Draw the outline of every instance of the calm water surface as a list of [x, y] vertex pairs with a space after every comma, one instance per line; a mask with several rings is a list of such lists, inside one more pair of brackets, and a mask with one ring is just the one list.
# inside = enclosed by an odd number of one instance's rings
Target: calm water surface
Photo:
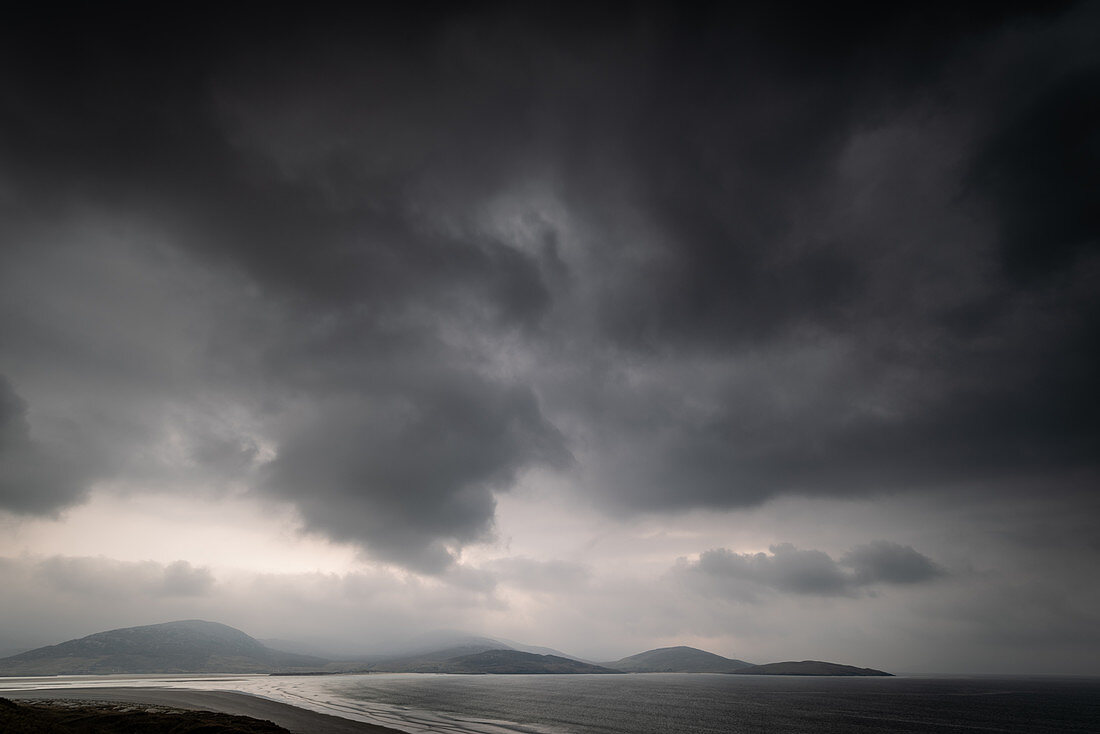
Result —
[[[944, 678], [922, 677], [872, 678], [817, 678], [701, 674], [465, 676], [412, 674], [333, 675], [329, 676], [115, 677], [77, 677], [62, 679], [22, 679], [28, 688], [50, 680], [55, 687], [142, 685], [242, 691], [326, 713], [387, 725], [411, 732], [443, 732], [447, 734], [791, 734], [841, 732], [1087, 732], [1100, 733], [1100, 678]], [[16, 681], [0, 679], [0, 693]]]

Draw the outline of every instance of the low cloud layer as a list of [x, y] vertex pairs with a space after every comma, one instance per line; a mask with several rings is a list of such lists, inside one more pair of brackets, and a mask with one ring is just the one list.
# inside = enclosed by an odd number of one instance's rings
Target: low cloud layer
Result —
[[196, 568], [186, 561], [177, 561], [166, 565], [153, 562], [123, 562], [101, 557], [97, 558], [55, 556], [38, 561], [31, 573], [40, 577], [48, 587], [61, 594], [77, 599], [92, 597], [108, 598], [119, 604], [141, 603], [151, 598], [203, 596], [211, 591], [216, 581], [208, 568]]
[[458, 565], [435, 579], [378, 568], [342, 573], [267, 573], [175, 563], [123, 562], [98, 556], [0, 557], [0, 581], [7, 591], [0, 651], [55, 643], [105, 629], [189, 618], [206, 618], [233, 625], [258, 638], [280, 638], [346, 654], [372, 654], [432, 630], [459, 630], [551, 647], [590, 658], [611, 660], [656, 646], [686, 643], [733, 657], [763, 662], [800, 656], [882, 666], [898, 672], [1049, 671], [1090, 670], [1094, 659], [1088, 654], [1097, 641], [1096, 593], [1086, 585], [1070, 594], [1066, 581], [1088, 571], [1096, 560], [1086, 555], [1059, 566], [1054, 549], [996, 547], [1006, 564], [1001, 568], [952, 569], [949, 575], [912, 548], [882, 541], [857, 547], [840, 557], [783, 544], [763, 554], [739, 554], [722, 549], [705, 552], [697, 562], [671, 564], [665, 573], [650, 576], [612, 568], [518, 557], [500, 558], [482, 567]]

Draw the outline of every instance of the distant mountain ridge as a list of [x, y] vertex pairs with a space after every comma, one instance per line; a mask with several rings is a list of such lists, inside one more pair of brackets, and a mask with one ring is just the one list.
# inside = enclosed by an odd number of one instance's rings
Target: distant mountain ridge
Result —
[[0, 675], [21, 675], [144, 673], [255, 672], [266, 672], [316, 668], [326, 663], [324, 659], [272, 650], [241, 631], [223, 624], [199, 620], [184, 620], [173, 622], [111, 630], [18, 654], [0, 660]]
[[650, 650], [623, 658], [617, 661], [601, 663], [601, 665], [626, 672], [646, 673], [655, 672], [706, 672], [725, 673], [732, 672], [753, 665], [745, 661], [729, 658], [688, 646], [676, 646]]
[[[450, 635], [445, 639], [457, 643], [441, 649], [425, 649], [417, 654], [400, 657], [374, 656], [374, 660], [348, 660], [339, 662], [326, 658], [277, 650], [265, 645], [241, 631], [223, 624], [198, 619], [172, 622], [111, 630], [17, 654], [0, 660], [0, 675], [118, 674], [123, 673], [247, 673], [382, 672], [507, 673], [615, 673], [619, 672], [560, 655], [515, 650], [492, 638]], [[421, 647], [430, 647], [431, 642], [420, 642]], [[533, 650], [551, 649], [523, 646]]]
[[[197, 619], [109, 630], [0, 659], [0, 675], [130, 674], [153, 673], [264, 673], [381, 672], [493, 674], [728, 673], [770, 675], [886, 676], [883, 671], [820, 661], [785, 662], [756, 665], [686, 646], [668, 647], [645, 651], [610, 663], [595, 664], [556, 653], [553, 649], [522, 645], [522, 650], [492, 638], [449, 634], [419, 643], [421, 649], [414, 654], [365, 656], [341, 661], [272, 649], [243, 632], [223, 624]], [[431, 644], [450, 644], [432, 650]]]

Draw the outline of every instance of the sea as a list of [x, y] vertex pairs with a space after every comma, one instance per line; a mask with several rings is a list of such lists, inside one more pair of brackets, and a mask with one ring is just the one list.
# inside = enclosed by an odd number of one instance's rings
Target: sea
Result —
[[142, 686], [238, 691], [337, 716], [384, 725], [412, 733], [457, 734], [805, 734], [861, 732], [1005, 732], [1033, 734], [1100, 731], [1100, 678], [1076, 677], [804, 677], [704, 674], [542, 675], [361, 674], [304, 676], [73, 676], [61, 678], [0, 679], [0, 691], [31, 688]]

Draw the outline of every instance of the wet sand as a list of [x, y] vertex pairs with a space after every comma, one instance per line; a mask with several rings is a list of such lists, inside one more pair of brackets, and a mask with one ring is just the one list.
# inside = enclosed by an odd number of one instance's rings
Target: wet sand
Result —
[[405, 734], [398, 730], [319, 713], [258, 697], [236, 692], [156, 688], [67, 688], [63, 689], [29, 689], [1, 692], [0, 696], [16, 701], [31, 699], [60, 699], [93, 702], [128, 702], [186, 709], [211, 711], [268, 720], [296, 734]]

